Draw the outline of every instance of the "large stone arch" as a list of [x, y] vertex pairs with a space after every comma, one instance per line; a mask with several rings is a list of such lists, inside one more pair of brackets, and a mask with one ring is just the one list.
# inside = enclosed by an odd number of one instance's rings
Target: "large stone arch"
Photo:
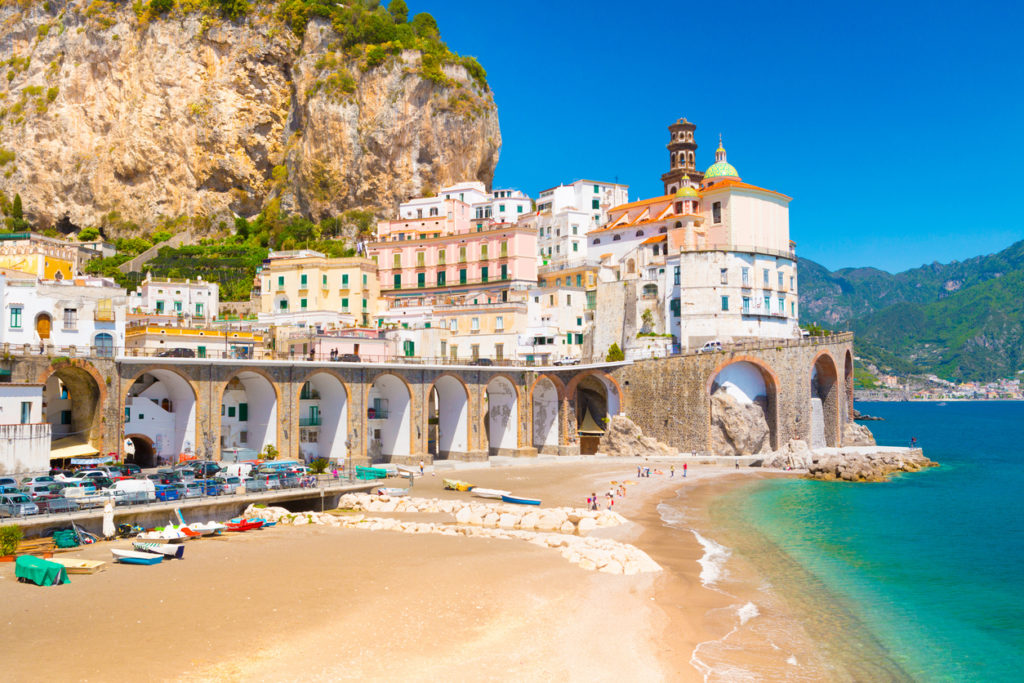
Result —
[[841, 388], [839, 382], [838, 365], [828, 349], [817, 352], [812, 362], [810, 373], [810, 434], [809, 442], [812, 448], [840, 446]]
[[719, 363], [709, 375], [705, 387], [708, 404], [707, 449], [715, 455], [747, 455], [778, 449], [779, 429], [779, 379], [775, 372], [761, 359], [744, 354]]
[[427, 392], [428, 408], [425, 414], [428, 453], [433, 457], [447, 459], [457, 459], [466, 457], [470, 450], [470, 431], [472, 418], [470, 408], [470, 393], [465, 381], [457, 374], [445, 372], [434, 380]]
[[125, 435], [125, 439], [131, 439], [134, 452], [130, 455], [126, 453], [124, 458], [124, 462], [133, 463], [143, 468], [149, 468], [158, 465], [155, 443], [148, 435], [140, 433], [129, 433]]
[[[89, 362], [79, 359], [69, 359], [51, 365], [39, 373], [36, 383], [44, 385], [44, 420], [52, 425], [52, 441], [67, 437], [80, 439], [104, 454], [103, 425], [103, 413], [107, 403], [107, 379]], [[67, 389], [68, 398], [60, 399], [53, 397], [58, 379]], [[67, 411], [67, 424], [61, 424], [63, 411]]]
[[611, 418], [623, 412], [623, 394], [617, 381], [610, 374], [597, 370], [590, 370], [575, 375], [566, 387], [565, 393], [570, 401], [567, 429], [576, 435], [581, 454], [593, 454], [597, 452], [598, 444], [605, 431], [607, 423]]
[[[212, 449], [220, 454], [220, 459], [224, 459], [225, 450], [232, 454], [230, 459], [249, 459], [254, 456], [251, 451], [262, 452], [268, 444], [278, 449], [280, 458], [293, 455], [280, 452], [283, 443], [282, 436], [283, 424], [279, 417], [283, 406], [280, 386], [274, 377], [258, 367], [244, 367], [235, 371], [222, 382], [216, 395], [220, 397], [221, 411], [210, 410], [211, 415], [221, 412], [217, 430], [220, 444], [212, 444]], [[247, 404], [243, 412], [242, 403]], [[232, 406], [235, 410], [232, 416]]]
[[563, 394], [561, 383], [556, 384], [552, 377], [545, 375], [540, 375], [532, 385], [530, 394], [532, 447], [542, 454], [557, 454], [560, 443], [561, 430], [560, 407]]
[[484, 423], [485, 447], [489, 455], [516, 455], [521, 442], [519, 411], [522, 402], [518, 385], [513, 379], [503, 372], [492, 377], [485, 386], [483, 399], [486, 406], [481, 415]]
[[371, 462], [398, 462], [410, 460], [413, 456], [413, 401], [414, 393], [408, 381], [402, 375], [389, 372], [383, 372], [376, 375], [366, 386], [366, 398], [364, 402], [368, 427], [367, 434], [367, 456]]
[[[149, 440], [155, 456], [166, 462], [176, 461], [180, 455], [193, 456], [200, 448], [199, 399], [201, 393], [197, 384], [177, 367], [164, 365], [147, 367], [139, 371], [122, 383], [119, 408], [123, 427], [120, 431], [126, 438], [129, 432], [143, 435]], [[141, 382], [145, 383], [147, 376], [155, 380], [141, 389], [136, 386]], [[135, 404], [145, 399], [150, 399], [144, 403]], [[213, 457], [212, 453], [203, 456]]]
[[[295, 409], [291, 417], [291, 433], [297, 441], [300, 458], [310, 461], [321, 457], [341, 466], [348, 456], [352, 420], [351, 411], [351, 390], [347, 383], [336, 373], [329, 369], [321, 368], [307, 373], [297, 387], [295, 397]], [[306, 393], [307, 382], [310, 386], [310, 393]]]

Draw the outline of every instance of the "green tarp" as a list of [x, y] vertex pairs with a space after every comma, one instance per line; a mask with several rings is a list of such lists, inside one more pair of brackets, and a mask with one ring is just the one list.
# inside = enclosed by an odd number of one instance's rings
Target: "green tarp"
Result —
[[24, 579], [40, 586], [51, 586], [70, 582], [66, 570], [62, 565], [32, 556], [19, 556], [16, 560], [15, 574], [18, 579]]

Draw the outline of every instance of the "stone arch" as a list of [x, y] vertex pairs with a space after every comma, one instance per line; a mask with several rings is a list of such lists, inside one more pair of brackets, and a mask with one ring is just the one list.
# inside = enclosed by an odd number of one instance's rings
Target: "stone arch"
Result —
[[388, 462], [410, 458], [413, 452], [413, 391], [406, 379], [398, 374], [384, 372], [375, 376], [366, 388], [366, 414], [368, 426], [367, 443], [367, 455], [371, 462]]
[[124, 462], [133, 463], [142, 468], [150, 468], [158, 465], [156, 450], [153, 440], [144, 434], [138, 433], [125, 434], [125, 439], [131, 439], [134, 449], [134, 455], [125, 455]]
[[541, 454], [557, 454], [560, 441], [560, 413], [559, 409], [564, 391], [547, 375], [540, 375], [532, 385], [530, 394], [531, 416], [532, 446]]
[[854, 361], [852, 351], [848, 349], [845, 354], [844, 383], [845, 394], [847, 403], [846, 408], [847, 420], [854, 420]]
[[[130, 432], [143, 435], [151, 442], [155, 458], [161, 458], [169, 462], [177, 460], [179, 455], [194, 455], [200, 447], [199, 412], [199, 388], [191, 378], [174, 366], [150, 366], [140, 371], [123, 383], [120, 405], [125, 435]], [[200, 453], [203, 457], [213, 458], [216, 452]]]
[[[52, 425], [52, 441], [70, 436], [82, 440], [100, 452], [104, 453], [103, 434], [103, 412], [107, 399], [107, 379], [90, 363], [80, 359], [70, 359], [45, 368], [37, 378], [37, 383], [44, 385], [44, 420]], [[61, 398], [61, 386], [67, 389], [67, 397]]]
[[[278, 449], [280, 457], [287, 457], [291, 454], [280, 453], [282, 442], [282, 424], [279, 417], [282, 403], [280, 387], [273, 377], [259, 367], [246, 368], [233, 372], [222, 384], [219, 391], [221, 410], [219, 435], [221, 459], [226, 451], [231, 453], [230, 460], [246, 460], [254, 458], [269, 445]], [[219, 445], [213, 444], [213, 450], [217, 450]]]
[[813, 359], [810, 372], [810, 410], [811, 420], [809, 441], [811, 448], [832, 447], [839, 445], [840, 393], [838, 366], [830, 352], [822, 349]]
[[596, 370], [591, 370], [574, 376], [566, 389], [566, 396], [570, 398], [573, 409], [570, 412], [570, 429], [576, 434], [581, 454], [593, 454], [597, 452], [598, 443], [603, 435], [607, 421], [621, 412], [623, 394], [616, 380], [606, 373]]
[[520, 444], [519, 433], [519, 407], [521, 403], [516, 383], [504, 373], [496, 375], [489, 380], [485, 388], [484, 398], [486, 409], [483, 414], [487, 448], [489, 455], [514, 455]]
[[[743, 354], [717, 364], [706, 381], [706, 393], [708, 404], [708, 451], [718, 455], [747, 455], [778, 449], [779, 380], [774, 371], [760, 359]], [[762, 416], [767, 433], [757, 431], [756, 426]]]
[[427, 451], [434, 457], [448, 459], [464, 457], [469, 451], [471, 421], [469, 391], [463, 379], [458, 375], [446, 372], [436, 378], [428, 390], [428, 409], [426, 414], [427, 424], [426, 432], [428, 436]]
[[296, 435], [300, 458], [309, 461], [320, 458], [326, 459], [340, 466], [348, 456], [348, 441], [351, 430], [351, 390], [344, 380], [332, 370], [317, 369], [306, 374], [296, 391], [295, 400], [296, 409], [292, 418], [292, 434]]

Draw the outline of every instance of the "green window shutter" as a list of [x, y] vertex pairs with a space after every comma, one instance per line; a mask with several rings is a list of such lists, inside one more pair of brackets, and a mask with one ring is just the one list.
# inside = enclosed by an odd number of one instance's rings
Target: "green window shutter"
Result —
[[347, 274], [343, 274], [342, 277], [342, 286], [343, 288], [347, 288], [349, 284], [349, 275]]
[[446, 286], [446, 274], [443, 270], [437, 274], [437, 282], [439, 286]]
[[198, 349], [198, 357], [201, 358], [206, 358], [207, 356], [207, 350], [205, 346], [199, 346]]
[[248, 421], [248, 403], [240, 403], [238, 407], [238, 419], [241, 421]]
[[348, 298], [343, 298], [341, 304], [342, 302], [342, 309], [343, 311], [347, 311], [349, 306], [349, 302]]
[[235, 417], [236, 415], [236, 408], [233, 406], [229, 406], [227, 410], [227, 416], [230, 417]]
[[164, 301], [160, 300], [159, 299], [156, 303], [156, 309], [158, 313], [162, 313], [164, 310]]
[[488, 280], [488, 267], [482, 267], [481, 270], [481, 278], [482, 282], [487, 282]]
[[306, 309], [307, 307], [307, 299], [304, 298], [300, 300], [300, 308], [302, 309]]
[[279, 276], [278, 279], [278, 286], [279, 288], [283, 288], [285, 283], [284, 282], [285, 279], [284, 276]]
[[322, 288], [326, 288], [328, 283], [327, 280], [327, 275], [325, 274], [323, 275], [322, 276]]
[[502, 265], [501, 268], [501, 279], [503, 280], [507, 280], [508, 278], [508, 269], [507, 265]]
[[368, 281], [367, 279], [367, 275], [364, 274], [362, 277], [362, 283], [364, 287], [366, 286]]
[[567, 336], [567, 344], [569, 344], [571, 345], [573, 341], [573, 337], [572, 333], [568, 333]]
[[729, 296], [721, 296], [721, 311], [729, 311]]
[[363, 298], [365, 299], [362, 299], [362, 308], [365, 309], [367, 308], [367, 299]]
[[300, 283], [302, 288], [305, 288], [307, 285], [307, 276], [306, 274], [302, 274], [300, 278]]
[[593, 199], [592, 202], [592, 208], [595, 209], [599, 209], [600, 207], [600, 201], [597, 199]]
[[417, 287], [421, 288], [425, 287], [425, 273], [417, 273]]
[[465, 269], [460, 269], [459, 274], [460, 284], [466, 284], [467, 280], [467, 270]]
[[279, 306], [282, 311], [287, 310], [288, 306], [287, 304], [287, 300], [281, 300], [280, 302], [280, 306]]
[[401, 289], [401, 274], [394, 274], [393, 279], [393, 285], [394, 289]]
[[579, 345], [583, 344], [583, 335], [582, 333], [578, 333], [575, 335], [576, 339], [576, 344], [580, 344]]

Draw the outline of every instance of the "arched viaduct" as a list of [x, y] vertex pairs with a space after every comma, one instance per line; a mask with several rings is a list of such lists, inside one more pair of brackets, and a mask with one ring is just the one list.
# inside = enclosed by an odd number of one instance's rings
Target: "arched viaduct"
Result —
[[221, 361], [201, 359], [127, 357], [114, 359], [25, 356], [6, 361], [14, 382], [46, 383], [58, 378], [72, 398], [71, 428], [103, 453], [123, 453], [124, 437], [131, 436], [142, 459], [185, 453], [213, 459], [247, 459], [270, 444], [287, 459], [321, 456], [358, 463], [390, 461], [412, 463], [442, 458], [478, 460], [494, 455], [528, 457], [540, 454], [565, 455], [594, 452], [598, 434], [607, 418], [622, 412], [650, 435], [685, 452], [711, 452], [712, 392], [725, 382], [734, 389], [750, 385], [765, 409], [773, 449], [796, 437], [821, 445], [841, 445], [843, 426], [852, 416], [852, 334], [829, 337], [746, 345], [718, 353], [685, 355], [641, 361], [562, 367], [480, 367], [402, 363], [351, 363], [304, 361]]

